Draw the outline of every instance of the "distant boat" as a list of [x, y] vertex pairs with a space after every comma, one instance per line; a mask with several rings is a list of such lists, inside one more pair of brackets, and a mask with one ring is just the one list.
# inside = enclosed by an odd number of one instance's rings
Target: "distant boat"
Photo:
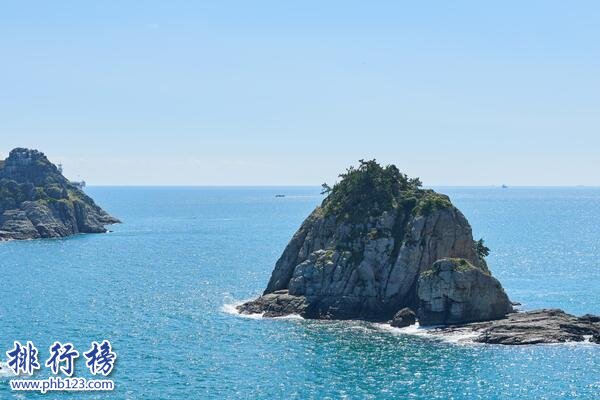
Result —
[[275, 197], [277, 198], [281, 198], [285, 197], [285, 194], [276, 194]]
[[508, 186], [504, 184], [500, 187], [502, 187], [504, 189], [508, 188]]

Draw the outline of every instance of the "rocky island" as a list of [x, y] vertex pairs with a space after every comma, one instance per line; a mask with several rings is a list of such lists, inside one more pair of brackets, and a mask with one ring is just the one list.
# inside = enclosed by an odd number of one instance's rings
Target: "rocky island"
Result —
[[262, 313], [266, 318], [295, 314], [314, 319], [359, 319], [373, 321], [389, 321], [392, 326], [403, 327], [419, 322], [420, 326], [437, 326], [434, 332], [443, 334], [463, 330], [477, 333], [475, 341], [504, 344], [546, 343], [587, 340], [600, 342], [600, 318], [593, 316], [575, 317], [558, 310], [548, 310], [516, 313], [499, 281], [493, 277], [485, 260], [489, 250], [481, 240], [475, 241], [468, 221], [446, 196], [422, 187], [420, 179], [410, 179], [393, 165], [381, 166], [375, 160], [361, 161], [357, 168], [352, 167], [340, 176], [341, 180], [331, 188], [324, 184], [325, 199], [306, 219], [286, 247], [276, 264], [264, 293], [257, 299], [238, 306], [238, 311], [245, 314]]
[[105, 225], [121, 222], [96, 205], [92, 199], [65, 178], [54, 164], [50, 162], [42, 152], [23, 148], [15, 148], [4, 161], [0, 161], [0, 240], [15, 240], [62, 237], [82, 233], [98, 233], [107, 232]]

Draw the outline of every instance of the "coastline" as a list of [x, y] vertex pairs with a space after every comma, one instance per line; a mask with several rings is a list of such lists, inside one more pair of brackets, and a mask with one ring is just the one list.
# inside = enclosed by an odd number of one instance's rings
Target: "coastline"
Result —
[[[264, 313], [247, 314], [240, 311], [236, 308], [249, 300], [242, 300], [229, 303], [225, 303], [221, 306], [220, 311], [226, 314], [246, 319], [261, 320], [300, 320], [318, 323], [328, 323], [337, 322], [353, 324], [357, 326], [362, 326], [366, 325], [381, 331], [397, 335], [406, 335], [454, 344], [469, 345], [480, 345], [510, 347], [515, 347], [506, 344], [490, 343], [475, 340], [480, 336], [480, 332], [471, 328], [479, 323], [478, 322], [456, 326], [448, 325], [420, 326], [418, 321], [412, 325], [404, 327], [395, 327], [386, 322], [379, 322], [357, 319], [339, 320], [315, 319], [305, 318], [298, 314], [290, 314], [281, 316], [269, 317], [265, 317]], [[583, 335], [585, 340], [581, 341], [575, 340], [570, 340], [562, 342], [542, 343], [530, 343], [517, 345], [516, 347], [546, 345], [583, 345], [598, 346], [592, 340], [592, 335]], [[529, 312], [536, 312], [536, 310], [523, 310], [515, 312], [515, 314], [526, 314]]]

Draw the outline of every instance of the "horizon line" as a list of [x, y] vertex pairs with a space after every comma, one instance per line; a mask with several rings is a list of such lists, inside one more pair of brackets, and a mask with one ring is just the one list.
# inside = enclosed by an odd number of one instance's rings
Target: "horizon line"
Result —
[[[86, 187], [163, 187], [167, 188], [171, 187], [175, 188], [180, 187], [219, 188], [320, 188], [322, 185], [294, 184], [287, 185], [283, 184], [197, 184], [86, 184]], [[504, 187], [501, 185], [456, 185], [436, 184], [434, 185], [423, 185], [423, 188], [437, 188], [441, 187], [454, 188], [496, 188], [500, 189], [521, 188], [600, 188], [600, 185], [508, 185]]]

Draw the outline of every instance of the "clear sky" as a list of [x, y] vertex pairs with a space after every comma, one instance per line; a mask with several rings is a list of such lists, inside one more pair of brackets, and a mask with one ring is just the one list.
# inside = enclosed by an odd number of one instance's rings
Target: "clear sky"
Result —
[[136, 1], [38, 1], [16, 0], [0, 2], [0, 157], [16, 146], [36, 147], [64, 166], [66, 176], [85, 178], [90, 184], [311, 185], [334, 181], [336, 174], [360, 158], [373, 158], [396, 165], [411, 176], [420, 176], [426, 185], [600, 185], [600, 1], [456, 1]]

